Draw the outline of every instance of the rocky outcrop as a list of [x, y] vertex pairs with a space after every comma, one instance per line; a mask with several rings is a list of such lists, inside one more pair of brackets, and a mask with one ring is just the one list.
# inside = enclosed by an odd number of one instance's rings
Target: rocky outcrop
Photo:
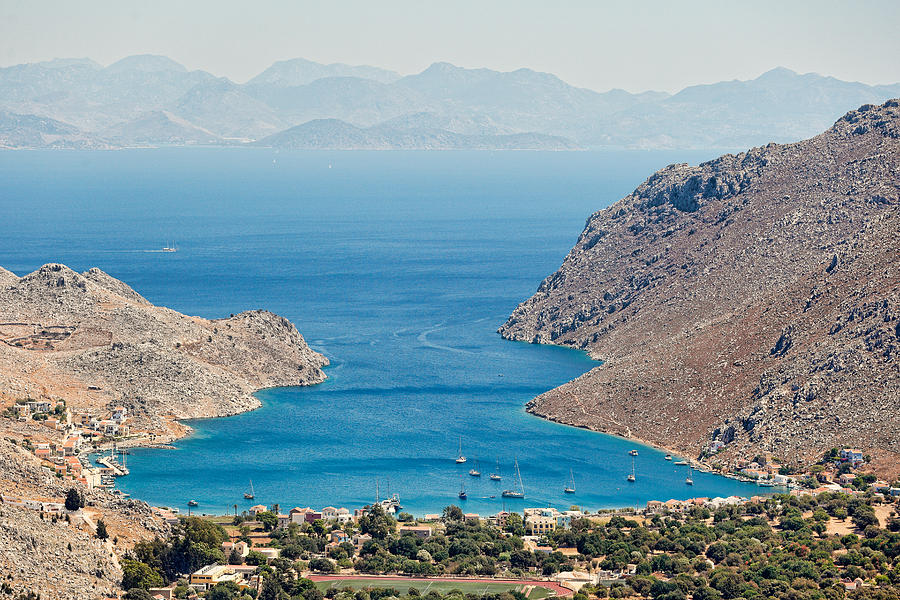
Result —
[[[120, 590], [121, 574], [117, 557], [137, 541], [168, 536], [170, 527], [152, 512], [146, 503], [130, 499], [117, 498], [100, 489], [89, 490], [75, 483], [57, 478], [41, 467], [38, 459], [29, 452], [5, 439], [0, 439], [0, 493], [9, 498], [62, 502], [70, 487], [77, 487], [85, 497], [87, 507], [80, 512], [40, 515], [37, 511], [0, 502], [0, 572], [12, 576], [3, 580], [13, 587], [14, 597], [31, 591], [46, 598], [85, 599], [115, 597]], [[103, 543], [93, 535], [96, 522], [102, 518], [109, 534], [109, 540]]]
[[581, 236], [558, 271], [542, 282], [536, 294], [518, 307], [499, 331], [508, 339], [567, 345], [586, 350], [605, 364], [531, 402], [528, 410], [558, 421], [639, 438], [697, 456], [713, 438], [728, 442], [725, 458], [768, 450], [788, 461], [809, 461], [828, 448], [848, 444], [865, 448], [885, 471], [900, 471], [900, 272], [900, 102], [893, 100], [879, 106], [867, 105], [846, 115], [824, 134], [795, 144], [770, 145], [695, 166], [672, 165], [654, 174], [629, 196], [590, 217]]
[[324, 380], [325, 357], [311, 350], [295, 327], [288, 320], [266, 311], [250, 311], [215, 321], [188, 316], [152, 304], [125, 284], [96, 269], [80, 274], [63, 265], [49, 264], [21, 278], [4, 277], [0, 285], [0, 391], [21, 395], [25, 389], [50, 397], [65, 398], [73, 407], [104, 409], [113, 404], [124, 404], [139, 425], [151, 429], [163, 426], [164, 417], [185, 418], [220, 416], [252, 409], [260, 403], [251, 393], [263, 387], [316, 384]]

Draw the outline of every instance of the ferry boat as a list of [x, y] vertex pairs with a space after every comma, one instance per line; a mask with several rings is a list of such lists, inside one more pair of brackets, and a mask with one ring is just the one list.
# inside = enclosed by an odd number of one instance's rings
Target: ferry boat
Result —
[[403, 507], [400, 503], [399, 498], [399, 494], [394, 493], [389, 498], [379, 501], [378, 503], [387, 514], [393, 514], [399, 512]]
[[457, 464], [461, 464], [466, 462], [467, 461], [466, 457], [462, 455], [461, 448], [461, 437], [460, 435], [459, 442], [459, 446], [458, 455], [455, 461]]
[[673, 463], [677, 466], [686, 466], [690, 463], [684, 460], [680, 460]]
[[565, 488], [564, 493], [568, 494], [572, 494], [576, 491], [575, 487], [574, 476], [572, 469], [570, 467], [570, 478], [569, 482]]
[[250, 488], [249, 492], [245, 492], [242, 496], [246, 499], [253, 499], [255, 498], [255, 494], [253, 489], [252, 480], [250, 480]]
[[496, 481], [497, 481], [501, 480], [500, 469], [500, 464], [498, 459], [496, 466], [496, 470], [490, 474], [490, 479]]
[[481, 473], [479, 469], [479, 464], [477, 459], [476, 458], [474, 468], [470, 469], [469, 474], [470, 476], [477, 477], [481, 477]]
[[517, 488], [512, 490], [508, 489], [502, 492], [501, 496], [505, 498], [517, 498], [521, 499], [525, 497], [525, 493], [517, 460], [516, 457], [515, 463], [515, 467], [517, 483]]

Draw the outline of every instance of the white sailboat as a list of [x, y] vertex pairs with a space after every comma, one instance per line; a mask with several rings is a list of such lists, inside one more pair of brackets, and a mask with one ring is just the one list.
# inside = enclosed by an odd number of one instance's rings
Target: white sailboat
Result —
[[502, 493], [502, 497], [507, 498], [524, 498], [525, 493], [517, 460], [517, 457], [515, 461], [515, 466], [516, 476], [518, 487], [513, 490], [504, 490]]
[[252, 478], [249, 483], [250, 483], [250, 488], [249, 492], [245, 492], [243, 495], [245, 499], [253, 499], [255, 498], [255, 494], [253, 489], [252, 480]]
[[635, 465], [634, 458], [632, 455], [632, 473], [628, 475], [627, 481], [631, 482], [635, 482], [636, 481], [635, 470]]
[[469, 475], [475, 477], [481, 477], [481, 474], [478, 460], [476, 458], [475, 462], [475, 466], [469, 471]]
[[569, 494], [575, 493], [576, 489], [575, 487], [574, 476], [572, 469], [570, 467], [570, 475], [569, 482], [563, 492]]
[[496, 481], [497, 481], [501, 480], [500, 469], [500, 463], [498, 459], [496, 466], [496, 470], [490, 474], [490, 479]]
[[688, 485], [693, 485], [693, 481], [692, 477], [693, 471], [691, 466], [689, 475], [684, 482]]
[[456, 459], [456, 463], [459, 464], [465, 463], [467, 460], [465, 456], [463, 456], [461, 449], [461, 435], [459, 438], [459, 443], [458, 456]]

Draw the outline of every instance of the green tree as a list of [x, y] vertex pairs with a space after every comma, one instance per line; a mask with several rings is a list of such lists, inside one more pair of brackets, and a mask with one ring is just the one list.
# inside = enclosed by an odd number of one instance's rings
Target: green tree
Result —
[[319, 558], [315, 558], [309, 561], [309, 568], [314, 571], [326, 573], [334, 573], [337, 569], [335, 563], [329, 559]]
[[83, 507], [84, 507], [84, 499], [78, 490], [73, 487], [68, 490], [65, 501], [65, 508], [70, 511], [76, 511]]
[[102, 519], [98, 519], [96, 526], [96, 537], [101, 540], [105, 540], [108, 539], [108, 534], [107, 529], [105, 523]]
[[262, 523], [265, 531], [272, 531], [277, 527], [278, 523], [278, 519], [276, 515], [269, 511], [264, 511], [256, 514], [256, 519]]
[[219, 583], [209, 589], [205, 597], [207, 600], [234, 600], [240, 596], [240, 590], [236, 583], [230, 581], [228, 582]]
[[464, 514], [461, 508], [455, 505], [451, 505], [444, 508], [442, 516], [445, 521], [460, 521], [464, 520]]
[[513, 535], [521, 537], [525, 534], [524, 522], [522, 516], [517, 513], [511, 513], [507, 518], [505, 530]]
[[122, 588], [128, 590], [135, 588], [148, 589], [152, 587], [161, 587], [165, 585], [163, 578], [160, 574], [148, 565], [137, 560], [123, 559], [121, 564], [123, 575], [122, 584]]

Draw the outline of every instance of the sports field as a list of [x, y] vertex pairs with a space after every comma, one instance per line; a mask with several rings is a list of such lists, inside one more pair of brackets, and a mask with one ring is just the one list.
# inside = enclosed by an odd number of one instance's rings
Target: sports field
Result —
[[423, 596], [432, 590], [443, 594], [453, 590], [458, 590], [464, 593], [484, 594], [489, 593], [499, 593], [509, 591], [518, 591], [526, 593], [529, 600], [541, 600], [548, 597], [557, 595], [556, 587], [553, 583], [480, 580], [414, 579], [402, 578], [347, 578], [331, 577], [326, 579], [314, 576], [314, 581], [320, 590], [324, 591], [330, 588], [341, 588], [348, 587], [356, 589], [367, 588], [394, 588], [403, 595], [410, 588], [417, 588]]

